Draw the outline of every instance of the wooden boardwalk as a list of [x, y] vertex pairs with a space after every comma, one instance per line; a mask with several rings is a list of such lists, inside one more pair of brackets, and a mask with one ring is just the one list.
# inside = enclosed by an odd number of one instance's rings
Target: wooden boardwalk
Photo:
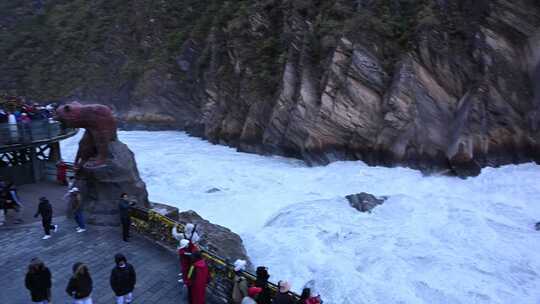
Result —
[[134, 303], [149, 304], [155, 303], [166, 304], [180, 304], [185, 303], [181, 288], [176, 280], [178, 272], [178, 265], [176, 256], [172, 253], [135, 234], [130, 243], [122, 242], [120, 228], [111, 227], [89, 226], [87, 231], [80, 234], [75, 232], [75, 223], [64, 217], [54, 219], [59, 226], [59, 230], [50, 240], [40, 240], [43, 235], [41, 223], [37, 223], [0, 228], [0, 304], [23, 304], [30, 303], [29, 293], [24, 286], [24, 279], [30, 259], [34, 257], [38, 257], [43, 260], [50, 269], [53, 276], [53, 303], [72, 303], [64, 291], [71, 273], [72, 265], [79, 261], [87, 263], [94, 282], [93, 300], [95, 304], [110, 304], [115, 303], [113, 293], [109, 285], [109, 277], [111, 270], [114, 266], [114, 254], [123, 253], [135, 268], [137, 273], [137, 283], [134, 295]]

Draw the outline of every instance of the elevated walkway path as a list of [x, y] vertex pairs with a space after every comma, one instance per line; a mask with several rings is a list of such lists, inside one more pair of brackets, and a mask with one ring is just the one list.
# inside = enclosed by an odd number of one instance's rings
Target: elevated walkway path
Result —
[[57, 142], [75, 135], [78, 131], [78, 129], [62, 129], [59, 122], [49, 122], [47, 119], [26, 124], [12, 125], [5, 123], [0, 124], [0, 152], [6, 152], [20, 150], [25, 148], [45, 145], [53, 142]]
[[24, 285], [24, 280], [28, 264], [32, 257], [40, 257], [50, 269], [53, 277], [53, 287], [52, 291], [53, 303], [71, 303], [65, 291], [70, 276], [73, 263], [80, 261], [86, 263], [89, 267], [94, 283], [93, 299], [95, 304], [106, 304], [115, 303], [114, 296], [109, 284], [110, 271], [114, 266], [114, 255], [119, 252], [123, 253], [134, 266], [137, 273], [137, 284], [134, 294], [134, 303], [155, 304], [180, 304], [185, 303], [179, 284], [176, 280], [178, 272], [178, 263], [175, 254], [134, 233], [131, 241], [127, 243], [122, 241], [120, 228], [92, 226], [85, 233], [75, 233], [75, 222], [62, 217], [56, 217], [54, 222], [60, 226], [59, 230], [50, 240], [40, 240], [43, 235], [41, 223], [37, 223], [0, 228], [0, 284], [2, 290], [0, 294], [0, 303], [11, 304], [25, 304], [31, 302], [29, 294]]

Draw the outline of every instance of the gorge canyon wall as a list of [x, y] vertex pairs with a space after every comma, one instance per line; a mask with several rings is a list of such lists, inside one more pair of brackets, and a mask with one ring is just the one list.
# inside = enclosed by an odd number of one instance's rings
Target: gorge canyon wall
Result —
[[445, 172], [461, 176], [477, 175], [481, 167], [540, 160], [540, 3], [533, 0], [419, 0], [334, 0], [330, 1], [300, 0], [227, 1], [223, 0], [166, 0], [158, 2], [147, 0], [3, 1], [0, 5], [0, 91], [39, 100], [77, 100], [110, 104], [126, 127], [182, 129], [216, 143], [231, 145], [243, 151], [294, 156], [316, 164], [346, 159], [359, 159], [373, 165], [402, 165], [429, 172]]

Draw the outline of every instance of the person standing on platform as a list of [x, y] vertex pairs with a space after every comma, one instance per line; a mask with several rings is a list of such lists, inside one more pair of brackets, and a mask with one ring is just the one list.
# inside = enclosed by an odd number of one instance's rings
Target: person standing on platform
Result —
[[33, 303], [48, 304], [51, 299], [51, 292], [50, 292], [52, 284], [51, 279], [51, 274], [49, 270], [42, 261], [37, 258], [33, 258], [28, 268], [28, 271], [25, 277], [25, 286], [30, 292]]
[[278, 284], [278, 291], [272, 303], [275, 304], [295, 304], [295, 301], [293, 297], [289, 294], [289, 291], [291, 286], [289, 282], [285, 281], [279, 281]]
[[206, 287], [210, 280], [210, 275], [208, 267], [200, 251], [195, 251], [192, 255], [193, 264], [191, 266], [188, 272], [187, 280], [186, 285], [188, 286], [190, 298], [190, 304], [205, 304]]
[[83, 212], [82, 200], [80, 192], [78, 188], [74, 187], [69, 191], [70, 195], [70, 206], [74, 216], [74, 218], [78, 226], [76, 230], [77, 233], [85, 232], [86, 230], [85, 220]]
[[4, 191], [7, 192], [7, 196], [8, 198], [9, 204], [14, 211], [15, 212], [13, 221], [15, 224], [19, 224], [23, 222], [22, 217], [22, 213], [23, 205], [18, 195], [17, 189], [13, 182], [8, 182], [6, 186], [4, 187]]
[[19, 141], [19, 137], [18, 128], [17, 119], [14, 113], [8, 112], [8, 122], [10, 134], [10, 140], [12, 143], [16, 143]]
[[199, 250], [198, 243], [200, 239], [199, 235], [196, 231], [197, 226], [191, 223], [187, 223], [184, 227], [184, 232], [178, 232], [179, 226], [178, 224], [173, 227], [171, 232], [173, 237], [180, 242], [183, 240], [187, 240], [189, 243], [187, 248], [187, 252], [192, 253]]
[[47, 239], [51, 238], [50, 231], [56, 232], [58, 228], [58, 225], [52, 225], [52, 218], [53, 212], [51, 204], [49, 202], [46, 197], [41, 197], [39, 200], [38, 210], [34, 216], [36, 219], [40, 214], [42, 218], [42, 223], [44, 230], [45, 235], [42, 239], [46, 240]]
[[320, 295], [313, 294], [313, 293], [310, 288], [304, 288], [302, 291], [302, 293], [298, 302], [298, 304], [321, 304], [322, 302]]
[[132, 265], [128, 263], [124, 255], [120, 254], [115, 254], [115, 261], [116, 265], [113, 269], [110, 276], [110, 284], [115, 294], [116, 298], [116, 304], [127, 304], [131, 303], [133, 298], [132, 294], [136, 283], [136, 273]]
[[5, 194], [7, 193], [4, 191], [0, 191], [0, 226], [2, 226], [6, 224], [7, 202], [7, 197]]
[[191, 256], [193, 252], [190, 250], [189, 246], [190, 242], [185, 239], [181, 239], [178, 248], [178, 254], [180, 263], [180, 267], [181, 273], [180, 271], [179, 276], [181, 276], [178, 281], [179, 283], [183, 283], [187, 281], [187, 276], [189, 269], [191, 265]]
[[[234, 262], [234, 269], [235, 275], [233, 280], [234, 282], [232, 294], [232, 299], [235, 304], [239, 304], [242, 303], [244, 298], [248, 296], [248, 283], [246, 278], [241, 274], [245, 269], [247, 262], [244, 260], [239, 259]], [[262, 291], [262, 289], [259, 290]]]
[[85, 264], [78, 262], [73, 265], [73, 274], [68, 283], [66, 290], [67, 294], [74, 299], [73, 304], [93, 304], [92, 300], [91, 295], [93, 287], [93, 282], [87, 267]]
[[122, 227], [122, 231], [123, 239], [125, 242], [129, 242], [129, 238], [130, 236], [129, 231], [131, 223], [131, 217], [130, 219], [129, 209], [130, 207], [135, 205], [136, 203], [132, 201], [129, 200], [128, 197], [127, 193], [122, 193], [118, 204], [120, 219]]
[[268, 304], [272, 303], [272, 301], [270, 289], [268, 285], [268, 280], [270, 276], [266, 267], [262, 266], [258, 266], [256, 270], [256, 276], [255, 287], [259, 287], [263, 289], [262, 290], [261, 292], [258, 296], [257, 303], [262, 304]]

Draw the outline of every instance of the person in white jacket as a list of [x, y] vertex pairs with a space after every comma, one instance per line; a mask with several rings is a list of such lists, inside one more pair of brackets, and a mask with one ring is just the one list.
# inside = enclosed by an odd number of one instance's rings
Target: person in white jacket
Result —
[[200, 240], [200, 236], [199, 235], [196, 231], [196, 227], [195, 225], [191, 223], [187, 223], [184, 228], [184, 232], [179, 232], [178, 229], [178, 225], [174, 226], [171, 231], [172, 235], [176, 240], [180, 241], [183, 239], [189, 240], [190, 242], [194, 244], [198, 244]]
[[8, 121], [10, 134], [11, 141], [16, 142], [17, 142], [19, 138], [18, 132], [18, 128], [16, 116], [12, 113], [9, 113], [8, 117]]

